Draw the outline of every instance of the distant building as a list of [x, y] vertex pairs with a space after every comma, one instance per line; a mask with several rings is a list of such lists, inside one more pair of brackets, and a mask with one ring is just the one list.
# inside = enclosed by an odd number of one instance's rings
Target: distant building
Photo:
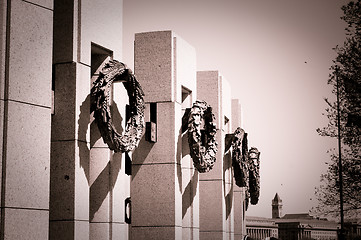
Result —
[[297, 240], [302, 239], [322, 239], [326, 240], [337, 239], [337, 231], [339, 227], [339, 224], [333, 221], [329, 221], [326, 219], [320, 219], [314, 218], [306, 213], [304, 214], [286, 214], [283, 218], [275, 220], [278, 225], [279, 235], [280, 240], [281, 239]]
[[282, 214], [282, 201], [279, 196], [277, 192], [273, 200], [272, 201], [272, 216], [273, 220], [275, 218], [280, 218]]
[[248, 218], [246, 215], [246, 227], [247, 235], [252, 239], [264, 239], [272, 237], [277, 238], [278, 238], [278, 224], [277, 226], [274, 219], [259, 217], [253, 217], [249, 216]]
[[279, 239], [288, 240], [315, 239], [329, 240], [337, 239], [337, 233], [339, 226], [339, 224], [333, 221], [329, 221], [326, 219], [321, 219], [311, 216], [307, 213], [287, 214], [282, 217], [281, 214], [282, 201], [277, 193], [276, 193], [275, 197], [272, 202], [272, 217], [275, 221], [278, 226], [278, 235]]
[[[249, 239], [266, 239], [299, 240], [313, 239], [318, 240], [337, 240], [337, 233], [341, 226], [336, 222], [328, 220], [324, 218], [316, 218], [306, 213], [288, 214], [282, 215], [282, 201], [277, 192], [272, 202], [272, 218], [254, 217], [246, 216], [246, 232]], [[347, 239], [360, 239], [361, 233], [361, 223], [355, 220], [353, 221], [346, 221], [345, 224]]]

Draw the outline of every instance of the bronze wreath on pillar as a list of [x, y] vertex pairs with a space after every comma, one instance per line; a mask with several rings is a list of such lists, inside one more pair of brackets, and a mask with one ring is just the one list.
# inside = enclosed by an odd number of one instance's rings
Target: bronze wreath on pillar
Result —
[[[107, 144], [110, 149], [116, 152], [128, 152], [134, 150], [138, 145], [141, 138], [144, 126], [144, 101], [143, 99], [144, 93], [139, 83], [136, 79], [131, 70], [124, 64], [115, 60], [111, 60], [103, 67], [91, 90], [91, 112], [94, 112], [94, 116], [95, 120], [104, 142]], [[119, 134], [113, 125], [110, 109], [110, 98], [111, 86], [114, 81], [122, 81], [129, 97], [129, 120], [127, 121], [125, 131], [123, 135]]]
[[260, 173], [259, 175], [260, 160], [259, 162], [260, 153], [257, 148], [253, 147], [249, 150], [249, 178], [249, 191], [251, 200], [251, 204], [254, 205], [258, 203], [260, 192]]
[[248, 150], [247, 133], [241, 128], [239, 127], [235, 130], [232, 145], [232, 164], [234, 171], [234, 176], [236, 183], [237, 186], [242, 187], [247, 187], [248, 189], [248, 178], [249, 176], [248, 171], [249, 173], [248, 164]]
[[[214, 114], [212, 112], [212, 108], [204, 101], [196, 101], [190, 110], [188, 121], [188, 141], [190, 149], [190, 154], [193, 160], [194, 165], [199, 172], [202, 173], [208, 172], [212, 169], [214, 164], [216, 160], [217, 147], [216, 136], [216, 132], [217, 132]], [[204, 135], [202, 135], [201, 130], [202, 119], [204, 119]]]
[[232, 148], [232, 164], [235, 181], [237, 186], [241, 187], [245, 187], [245, 193], [246, 209], [248, 208], [249, 196], [249, 178], [248, 155], [248, 147], [247, 134], [242, 128], [238, 127], [235, 131], [233, 135]]

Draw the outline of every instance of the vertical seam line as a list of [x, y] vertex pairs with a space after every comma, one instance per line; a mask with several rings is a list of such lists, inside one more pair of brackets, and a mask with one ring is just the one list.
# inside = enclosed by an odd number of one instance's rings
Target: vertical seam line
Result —
[[[1, 214], [0, 239], [4, 239], [5, 233], [4, 235], [5, 221], [5, 203], [6, 169], [6, 162], [7, 158], [6, 154], [7, 150], [7, 141], [6, 143], [8, 126], [7, 122], [8, 114], [8, 107], [9, 101], [4, 101], [3, 128], [2, 157], [1, 162], [2, 160], [2, 167], [1, 172], [2, 170], [1, 183]], [[9, 53], [10, 45], [10, 27], [11, 5], [11, 0], [7, 0], [6, 7], [6, 21], [5, 30], [6, 34], [5, 39], [5, 67], [4, 78], [5, 76], [4, 83], [4, 100], [8, 100], [9, 94], [9, 69], [10, 51]]]

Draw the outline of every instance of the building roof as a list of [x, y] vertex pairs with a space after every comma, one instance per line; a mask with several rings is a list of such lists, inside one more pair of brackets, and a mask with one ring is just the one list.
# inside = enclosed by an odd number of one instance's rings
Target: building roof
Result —
[[295, 214], [286, 214], [281, 218], [284, 219], [313, 219], [315, 218], [311, 216], [307, 213], [299, 213]]
[[273, 228], [277, 228], [277, 226], [275, 223], [275, 219], [267, 218], [263, 217], [247, 216], [246, 217], [246, 227], [262, 227]]
[[280, 202], [281, 200], [278, 194], [279, 193], [276, 193], [274, 198], [273, 201], [275, 201]]
[[320, 229], [330, 229], [336, 230], [339, 225], [338, 223], [333, 221], [329, 221], [326, 219], [322, 219], [316, 218], [312, 216], [307, 213], [299, 213], [297, 214], [287, 214], [283, 217], [278, 219], [275, 219], [276, 224], [280, 225], [285, 224], [297, 223], [297, 224], [307, 228]]
[[272, 201], [272, 205], [282, 205], [282, 201], [279, 196], [278, 193], [276, 193], [274, 199]]

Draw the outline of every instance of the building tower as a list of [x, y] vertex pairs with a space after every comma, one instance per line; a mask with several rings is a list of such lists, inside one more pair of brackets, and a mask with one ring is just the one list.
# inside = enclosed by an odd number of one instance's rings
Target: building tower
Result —
[[272, 216], [273, 220], [275, 218], [280, 218], [282, 214], [282, 201], [279, 196], [278, 193], [276, 193], [274, 199], [272, 201]]

